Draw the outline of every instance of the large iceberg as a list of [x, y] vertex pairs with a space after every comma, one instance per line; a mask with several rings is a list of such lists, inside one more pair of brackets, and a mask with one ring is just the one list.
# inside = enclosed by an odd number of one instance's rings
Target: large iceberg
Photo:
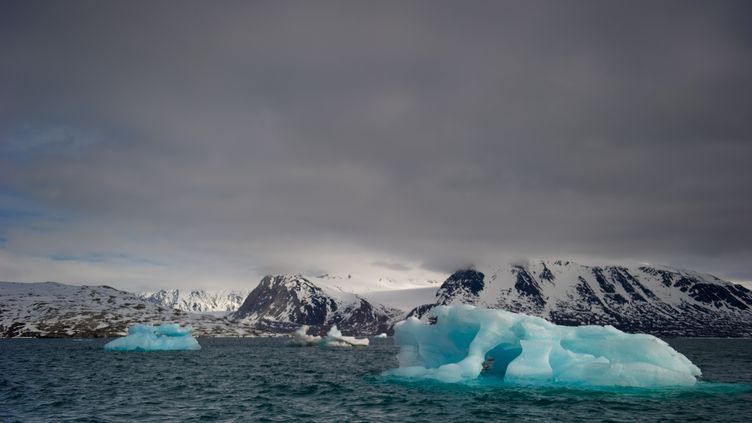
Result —
[[198, 350], [201, 348], [197, 340], [191, 334], [193, 328], [189, 325], [182, 327], [177, 324], [167, 324], [157, 325], [137, 324], [129, 327], [127, 336], [113, 340], [104, 346], [105, 350], [114, 351], [153, 351]]
[[466, 305], [435, 307], [430, 314], [436, 319], [433, 325], [412, 317], [395, 325], [395, 340], [400, 349], [398, 356], [399, 368], [390, 370], [386, 374], [405, 377], [434, 379], [446, 382], [457, 382], [475, 379], [482, 374], [520, 383], [560, 383], [582, 385], [643, 387], [686, 386], [695, 384], [702, 372], [690, 360], [653, 335], [625, 333], [610, 326], [586, 326], [572, 327], [555, 325], [541, 318], [499, 310], [484, 309]]

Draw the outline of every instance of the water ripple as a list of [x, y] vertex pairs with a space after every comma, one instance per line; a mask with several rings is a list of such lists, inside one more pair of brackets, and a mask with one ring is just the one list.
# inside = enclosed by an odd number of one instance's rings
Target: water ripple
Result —
[[366, 349], [292, 348], [279, 339], [201, 339], [203, 350], [188, 352], [122, 353], [105, 352], [102, 347], [106, 341], [76, 342], [69, 340], [0, 340], [0, 421], [154, 422], [165, 421], [205, 422], [284, 421], [328, 422], [333, 421], [463, 421], [603, 421], [624, 422], [664, 420], [747, 421], [752, 397], [751, 340], [708, 340], [678, 339], [669, 341], [704, 369], [705, 381], [690, 389], [590, 389], [579, 387], [509, 385], [490, 378], [459, 385], [403, 380], [381, 376], [382, 371], [396, 366], [395, 349], [390, 340], [377, 340]]

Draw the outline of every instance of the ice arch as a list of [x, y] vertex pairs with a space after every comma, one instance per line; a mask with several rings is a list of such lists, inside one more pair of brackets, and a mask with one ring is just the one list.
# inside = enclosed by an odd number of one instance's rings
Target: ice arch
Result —
[[[398, 355], [399, 367], [386, 373], [398, 376], [435, 379], [447, 382], [456, 382], [476, 379], [482, 373], [503, 378], [510, 381], [537, 383], [541, 382], [612, 386], [652, 387], [695, 384], [702, 372], [690, 360], [653, 335], [624, 333], [610, 326], [588, 326], [572, 327], [555, 325], [541, 318], [499, 310], [484, 309], [466, 305], [435, 307], [430, 314], [437, 319], [435, 324], [429, 324], [412, 317], [395, 325], [395, 342], [401, 347]], [[494, 360], [491, 369], [483, 371], [490, 358]]]

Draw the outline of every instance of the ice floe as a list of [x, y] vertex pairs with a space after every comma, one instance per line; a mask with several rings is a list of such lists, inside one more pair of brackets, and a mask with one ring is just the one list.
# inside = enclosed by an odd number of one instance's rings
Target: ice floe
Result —
[[189, 325], [182, 327], [176, 324], [150, 325], [146, 324], [137, 324], [129, 327], [127, 336], [113, 340], [104, 346], [105, 350], [114, 351], [163, 351], [186, 350], [198, 350], [201, 348], [197, 340], [191, 334], [193, 328]]

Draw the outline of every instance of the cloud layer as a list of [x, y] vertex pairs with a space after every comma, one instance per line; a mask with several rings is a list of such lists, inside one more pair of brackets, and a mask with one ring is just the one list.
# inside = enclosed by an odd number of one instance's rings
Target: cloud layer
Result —
[[752, 161], [752, 32], [746, 18], [752, 14], [749, 2], [469, 2], [289, 3], [228, 1], [211, 7], [203, 2], [167, 1], [153, 3], [19, 2], [3, 6], [0, 27], [0, 279], [51, 279], [119, 281], [127, 285], [240, 285], [269, 270], [436, 274], [464, 265], [535, 256], [593, 260], [662, 262], [711, 272], [737, 280], [752, 280]]

